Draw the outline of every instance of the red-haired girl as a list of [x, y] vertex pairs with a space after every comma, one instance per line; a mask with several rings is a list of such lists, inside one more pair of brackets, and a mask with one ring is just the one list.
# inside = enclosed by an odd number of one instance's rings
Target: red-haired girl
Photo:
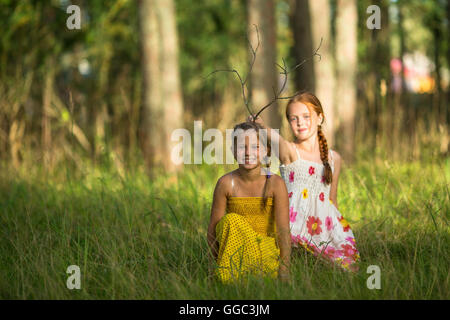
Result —
[[[324, 114], [322, 106], [319, 100], [314, 94], [306, 92], [296, 96], [289, 101], [286, 108], [286, 118], [295, 137], [293, 142], [286, 141], [274, 131], [267, 128], [273, 140], [279, 146], [280, 173], [288, 189], [291, 237], [294, 246], [300, 245], [315, 254], [329, 259], [348, 270], [356, 271], [358, 268], [356, 263], [359, 259], [359, 253], [356, 247], [354, 236], [349, 224], [338, 210], [337, 197], [338, 182], [341, 164], [341, 158], [337, 152], [329, 149], [321, 126], [324, 121]], [[255, 121], [265, 128], [262, 119], [258, 117]]]

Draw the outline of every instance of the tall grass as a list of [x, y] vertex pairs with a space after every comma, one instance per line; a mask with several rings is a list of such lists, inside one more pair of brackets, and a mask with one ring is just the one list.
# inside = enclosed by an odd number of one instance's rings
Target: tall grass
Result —
[[[207, 279], [207, 252], [206, 233], [213, 190], [217, 178], [226, 171], [222, 166], [193, 166], [180, 173], [177, 179], [161, 175], [156, 178], [149, 178], [139, 170], [123, 172], [86, 166], [81, 172], [64, 169], [48, 173], [36, 166], [15, 170], [4, 164], [0, 172], [0, 298], [5, 299], [449, 299], [449, 268], [450, 160], [423, 162], [403, 163], [359, 161], [354, 166], [343, 169], [338, 192], [339, 209], [351, 223], [361, 255], [360, 271], [355, 274], [346, 273], [322, 263], [310, 255], [295, 251], [292, 257], [292, 282], [286, 283], [264, 279], [251, 279], [244, 283], [225, 285]], [[65, 286], [68, 275], [66, 270], [69, 265], [78, 265], [81, 270], [81, 290], [70, 290]], [[368, 290], [366, 282], [369, 275], [366, 271], [369, 265], [378, 265], [381, 270], [381, 290]]]

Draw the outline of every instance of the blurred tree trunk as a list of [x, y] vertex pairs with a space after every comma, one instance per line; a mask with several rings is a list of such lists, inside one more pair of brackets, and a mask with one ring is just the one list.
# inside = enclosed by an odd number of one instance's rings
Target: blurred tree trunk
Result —
[[[442, 80], [441, 69], [441, 46], [444, 39], [444, 36], [442, 28], [443, 22], [443, 18], [437, 10], [441, 9], [440, 7], [436, 7], [432, 12], [430, 19], [431, 32], [433, 36], [434, 50], [435, 79], [434, 102], [436, 123], [438, 124], [438, 129], [440, 133], [440, 151], [443, 155], [448, 151], [447, 122], [446, 120], [447, 116], [446, 104], [443, 90], [441, 84]], [[435, 5], [439, 6], [439, 4]]]
[[134, 82], [134, 89], [133, 98], [130, 106], [131, 108], [130, 113], [129, 124], [130, 122], [128, 134], [129, 143], [128, 154], [128, 158], [132, 164], [136, 163], [136, 159], [135, 155], [138, 148], [137, 134], [139, 130], [139, 114], [140, 106], [142, 103], [142, 82], [139, 76], [135, 76], [133, 80]]
[[[446, 146], [441, 149], [446, 149], [447, 155], [450, 149], [450, 139], [448, 139], [448, 130], [449, 132], [448, 126], [450, 122], [450, 112], [449, 108], [450, 98], [450, 80], [447, 87], [447, 98], [444, 105], [445, 117], [446, 121], [445, 126], [447, 133], [447, 141]], [[448, 28], [447, 30], [447, 65], [450, 70], [450, 31]], [[447, 0], [447, 4], [446, 8], [447, 14], [447, 21], [450, 22], [450, 0]]]
[[140, 22], [142, 53], [143, 76], [144, 80], [143, 93], [143, 109], [140, 130], [141, 145], [147, 168], [152, 169], [160, 166], [169, 172], [174, 172], [179, 168], [171, 160], [171, 152], [173, 144], [171, 140], [172, 131], [182, 127], [182, 116], [183, 110], [178, 61], [178, 45], [174, 4], [173, 0], [140, 0]]
[[336, 35], [336, 79], [335, 102], [339, 127], [339, 132], [343, 133], [336, 136], [342, 138], [338, 140], [342, 142], [339, 147], [345, 160], [351, 162], [354, 160], [355, 123], [356, 103], [356, 79], [357, 57], [357, 5], [356, 0], [337, 0]]
[[[450, 32], [447, 28], [447, 65], [450, 69]], [[447, 0], [446, 13], [447, 11], [447, 21], [449, 21], [450, 23], [450, 0]], [[447, 89], [448, 98], [447, 100], [447, 104], [450, 100], [450, 81], [449, 81]], [[450, 122], [450, 118], [447, 118], [448, 122]], [[447, 117], [449, 114], [450, 113], [447, 113]]]
[[438, 120], [441, 119], [442, 113], [441, 107], [442, 97], [442, 90], [441, 83], [442, 75], [441, 77], [440, 48], [443, 38], [440, 23], [442, 22], [437, 19], [434, 21], [434, 25], [432, 29], [433, 38], [434, 42], [434, 52], [435, 76], [435, 90], [436, 100], [435, 104]]
[[[433, 47], [434, 73], [434, 77], [435, 85], [433, 98], [434, 104], [434, 118], [437, 124], [441, 139], [440, 148], [440, 153], [446, 153], [448, 144], [447, 142], [446, 117], [446, 111], [444, 107], [444, 93], [442, 89], [441, 60], [441, 47], [444, 36], [442, 30], [442, 26], [443, 22], [439, 12], [435, 11], [441, 9], [438, 7], [431, 12], [430, 21], [429, 20], [431, 34], [433, 35]], [[439, 4], [435, 5], [439, 7]]]
[[[450, 32], [447, 28], [447, 65], [449, 69], [450, 67]], [[447, 21], [450, 22], [450, 0], [447, 0], [447, 7], [446, 5], [447, 11]], [[450, 100], [450, 81], [449, 81], [447, 89], [447, 93], [448, 97], [446, 103], [447, 103], [447, 107]], [[447, 113], [447, 122], [450, 122], [450, 117], [449, 119], [450, 113], [449, 111], [446, 107]]]
[[314, 52], [319, 46], [322, 39], [322, 43], [318, 52], [322, 59], [315, 57], [301, 66], [297, 72], [296, 82], [297, 90], [306, 90], [314, 92], [321, 102], [324, 112], [326, 121], [323, 126], [324, 130], [329, 146], [333, 146], [334, 140], [334, 124], [333, 126], [334, 112], [333, 100], [334, 81], [333, 58], [331, 46], [331, 25], [330, 4], [328, 0], [316, 0], [312, 1], [304, 0], [293, 0], [293, 7], [294, 16], [292, 22], [293, 27], [296, 64], [311, 58]]
[[[376, 4], [380, 7], [381, 19], [381, 29], [376, 29], [370, 30], [371, 38], [369, 47], [370, 57], [369, 63], [370, 69], [367, 79], [367, 88], [369, 116], [369, 132], [372, 139], [372, 146], [375, 151], [381, 142], [382, 124], [382, 113], [388, 108], [387, 103], [387, 94], [386, 90], [390, 87], [390, 48], [389, 39], [390, 35], [389, 16], [389, 0], [383, 0]], [[391, 118], [396, 119], [401, 118], [401, 114], [397, 109], [396, 116]], [[393, 124], [395, 126], [401, 125], [401, 122]], [[387, 88], [382, 91], [382, 87]]]
[[[291, 9], [290, 22], [294, 38], [293, 55], [297, 64], [306, 59], [310, 58], [316, 48], [313, 48], [313, 42], [311, 26], [311, 19], [310, 14], [309, 1], [303, 0], [293, 0]], [[300, 90], [315, 92], [315, 82], [314, 65], [316, 62], [316, 58], [304, 64], [295, 71], [295, 82], [297, 87], [295, 91]]]
[[406, 88], [405, 75], [404, 60], [404, 56], [406, 53], [406, 49], [405, 38], [404, 29], [403, 4], [402, 2], [398, 2], [398, 19], [399, 31], [400, 49], [401, 73], [401, 103], [403, 107], [406, 102]]
[[42, 132], [41, 141], [43, 156], [43, 161], [44, 167], [51, 167], [52, 159], [51, 146], [52, 142], [51, 131], [51, 116], [50, 118], [53, 91], [54, 77], [55, 71], [54, 67], [56, 62], [50, 57], [46, 59], [46, 71], [44, 81], [42, 97]]
[[100, 57], [101, 57], [98, 75], [98, 84], [95, 89], [95, 93], [93, 97], [93, 105], [91, 106], [91, 110], [93, 125], [93, 132], [94, 142], [92, 146], [93, 148], [94, 162], [96, 162], [101, 155], [101, 154], [105, 152], [107, 147], [106, 136], [106, 126], [108, 122], [108, 101], [107, 97], [111, 64], [111, 60], [113, 55], [113, 46], [106, 39], [102, 39], [101, 52]]
[[[400, 104], [401, 112], [399, 115], [397, 120], [402, 122], [400, 123], [397, 122], [397, 127], [405, 133], [407, 141], [403, 145], [409, 145], [414, 155], [419, 156], [418, 152], [419, 152], [415, 137], [416, 133], [416, 110], [414, 105], [410, 103], [410, 95], [406, 86], [404, 58], [408, 51], [406, 41], [404, 22], [404, 9], [408, 1], [400, 0], [398, 2], [398, 18], [399, 30], [400, 50], [401, 72], [401, 87]], [[400, 148], [395, 148], [396, 150], [400, 150], [401, 155], [404, 159], [407, 156]], [[399, 134], [399, 138], [395, 137], [396, 141], [401, 143], [400, 138], [400, 132]]]
[[[279, 90], [279, 81], [276, 64], [276, 28], [274, 0], [249, 0], [247, 4], [248, 6], [248, 26], [249, 40], [255, 49], [258, 42], [256, 30], [254, 25], [258, 26], [260, 41], [260, 46], [256, 55], [257, 55], [250, 77], [250, 92], [252, 111], [256, 113], [261, 108], [273, 99], [274, 95], [274, 90]], [[281, 113], [276, 102], [263, 112], [262, 116], [266, 123], [273, 128], [281, 128]]]
[[331, 23], [330, 4], [328, 0], [309, 0], [310, 9], [312, 36], [314, 51], [318, 48], [322, 38], [322, 44], [318, 52], [321, 56], [320, 62], [315, 56], [314, 72], [315, 84], [315, 93], [321, 102], [324, 112], [326, 121], [323, 127], [329, 146], [332, 147], [334, 143], [334, 81], [335, 83], [333, 64], [333, 57], [331, 45]]

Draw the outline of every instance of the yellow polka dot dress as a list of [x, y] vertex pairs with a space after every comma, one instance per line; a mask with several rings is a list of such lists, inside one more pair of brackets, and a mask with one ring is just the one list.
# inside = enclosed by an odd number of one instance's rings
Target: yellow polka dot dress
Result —
[[216, 227], [216, 238], [219, 244], [219, 249], [217, 261], [218, 267], [216, 273], [218, 277], [222, 282], [227, 283], [237, 280], [247, 274], [267, 275], [271, 277], [276, 277], [278, 273], [279, 259], [280, 250], [277, 246], [275, 236], [275, 228], [273, 206], [273, 198], [268, 198], [264, 206], [264, 198], [260, 197], [230, 197], [227, 202], [227, 212], [219, 222]]

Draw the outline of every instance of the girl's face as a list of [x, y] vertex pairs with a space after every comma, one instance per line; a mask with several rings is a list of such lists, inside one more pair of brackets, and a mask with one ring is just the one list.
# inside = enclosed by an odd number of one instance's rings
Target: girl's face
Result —
[[260, 152], [265, 152], [264, 146], [260, 145], [259, 141], [258, 136], [255, 130], [247, 130], [241, 132], [237, 134], [237, 140], [235, 148], [235, 157], [240, 167], [242, 167], [247, 170], [254, 169], [260, 165]]
[[289, 105], [288, 115], [289, 113], [288, 119], [291, 129], [295, 136], [297, 140], [303, 141], [308, 139], [317, 133], [318, 125], [321, 124], [323, 117], [322, 115], [318, 115], [315, 111], [311, 110], [304, 104], [300, 102], [296, 102]]

